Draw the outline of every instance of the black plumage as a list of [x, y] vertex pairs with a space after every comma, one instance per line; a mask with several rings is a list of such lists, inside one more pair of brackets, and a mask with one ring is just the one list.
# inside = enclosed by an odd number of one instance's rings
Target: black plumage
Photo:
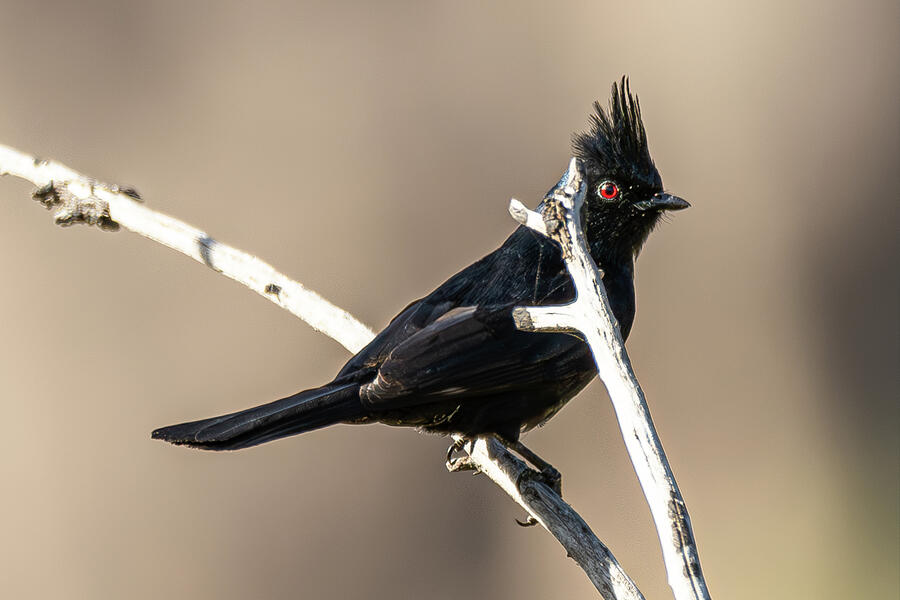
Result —
[[[473, 434], [494, 433], [513, 443], [526, 430], [550, 418], [597, 374], [590, 351], [579, 337], [558, 333], [527, 333], [516, 330], [510, 314], [514, 306], [563, 304], [573, 299], [574, 289], [556, 244], [521, 226], [497, 250], [459, 272], [427, 296], [410, 304], [326, 385], [264, 405], [223, 416], [157, 429], [152, 437], [175, 443], [211, 450], [240, 449], [337, 423], [382, 423], [416, 427], [435, 432]], [[639, 106], [625, 79], [613, 85], [610, 106], [605, 111], [597, 102], [589, 131], [574, 136], [574, 153], [581, 159], [588, 187], [582, 221], [592, 256], [605, 273], [604, 284], [623, 337], [627, 339], [634, 317], [634, 258], [663, 212], [687, 207], [687, 202], [663, 192], [661, 178], [650, 156]]]

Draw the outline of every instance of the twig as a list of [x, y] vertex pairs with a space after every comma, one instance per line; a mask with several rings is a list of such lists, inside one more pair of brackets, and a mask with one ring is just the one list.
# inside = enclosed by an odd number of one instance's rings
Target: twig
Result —
[[580, 223], [580, 216], [586, 185], [577, 160], [572, 158], [567, 173], [545, 199], [539, 216], [514, 199], [510, 204], [510, 213], [520, 222], [559, 242], [576, 290], [576, 300], [564, 306], [540, 307], [516, 307], [513, 317], [520, 329], [530, 331], [581, 331], [593, 351], [600, 377], [606, 386], [613, 404], [628, 451], [651, 511], [660, 541], [669, 583], [677, 600], [709, 600], [709, 594], [701, 569], [698, 553], [686, 507], [653, 424], [645, 398], [633, 370], [607, 299], [600, 272], [589, 253]]
[[[27, 180], [39, 187], [34, 196], [49, 208], [57, 208], [56, 221], [63, 225], [79, 223], [95, 224], [107, 230], [116, 230], [119, 225], [183, 253], [254, 290], [305, 321], [319, 331], [339, 342], [352, 352], [356, 352], [375, 337], [373, 332], [346, 312], [278, 272], [257, 258], [214, 240], [203, 232], [175, 219], [151, 210], [136, 202], [136, 192], [100, 183], [56, 162], [42, 160], [0, 144], [0, 176], [8, 174]], [[478, 438], [467, 443], [470, 465], [493, 480], [555, 537], [585, 572], [605, 600], [643, 600], [643, 596], [606, 547], [597, 538], [580, 516], [552, 490], [534, 477], [535, 473], [492, 438]]]
[[275, 270], [272, 266], [253, 256], [215, 240], [204, 232], [178, 220], [147, 208], [138, 202], [136, 192], [92, 180], [57, 162], [42, 160], [0, 144], [0, 176], [10, 174], [27, 180], [39, 187], [33, 196], [48, 208], [57, 208], [55, 219], [62, 226], [81, 222], [97, 225], [104, 229], [115, 230], [119, 225], [180, 252], [224, 275], [239, 282], [297, 316], [314, 328], [356, 353], [374, 337], [374, 332], [351, 315], [300, 284]]

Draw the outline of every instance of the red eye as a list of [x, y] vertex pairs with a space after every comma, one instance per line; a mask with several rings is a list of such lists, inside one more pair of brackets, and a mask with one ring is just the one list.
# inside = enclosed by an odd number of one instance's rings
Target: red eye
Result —
[[599, 195], [604, 199], [609, 200], [615, 199], [619, 194], [619, 190], [618, 186], [614, 183], [610, 181], [605, 181], [599, 185], [598, 190]]

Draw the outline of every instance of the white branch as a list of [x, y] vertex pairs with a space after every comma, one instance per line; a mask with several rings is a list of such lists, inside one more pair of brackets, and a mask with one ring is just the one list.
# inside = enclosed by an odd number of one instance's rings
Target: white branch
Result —
[[88, 178], [59, 163], [41, 160], [0, 144], [0, 175], [13, 175], [27, 180], [38, 186], [37, 198], [50, 208], [58, 207], [56, 221], [66, 225], [78, 222], [85, 222], [114, 230], [117, 224], [178, 251], [244, 285], [297, 316], [315, 329], [334, 339], [355, 354], [374, 337], [374, 332], [351, 315], [297, 282], [292, 280], [258, 258], [215, 240], [204, 232], [178, 220], [147, 208], [136, 200], [133, 194]]
[[541, 214], [523, 216], [521, 206], [511, 206], [510, 212], [516, 220], [529, 224], [539, 218], [545, 225], [538, 229], [559, 243], [576, 290], [576, 300], [565, 306], [516, 308], [517, 324], [521, 329], [533, 331], [556, 331], [569, 329], [575, 324], [585, 337], [593, 352], [600, 377], [606, 386], [613, 404], [628, 451], [651, 511], [660, 541], [669, 583], [677, 600], [709, 600], [709, 594], [701, 569], [698, 553], [686, 507], [653, 424], [645, 398], [633, 370], [607, 299], [600, 272], [590, 255], [581, 226], [580, 217], [586, 186], [577, 160], [572, 158], [566, 175], [544, 200]]
[[533, 307], [516, 307], [513, 311], [513, 318], [517, 328], [528, 331], [534, 331], [573, 332], [578, 331], [579, 320], [574, 315], [575, 306], [567, 305], [537, 306]]
[[509, 212], [516, 221], [543, 235], [548, 235], [544, 222], [540, 214], [530, 210], [514, 197], [509, 204]]
[[[64, 225], [83, 222], [115, 230], [119, 225], [174, 249], [245, 285], [299, 317], [321, 332], [339, 342], [352, 352], [356, 352], [374, 338], [373, 332], [346, 312], [278, 272], [261, 260], [214, 240], [203, 232], [175, 219], [151, 210], [135, 201], [134, 192], [100, 183], [56, 162], [41, 160], [0, 144], [0, 176], [9, 174], [29, 181], [39, 187], [34, 196], [49, 208], [57, 208], [56, 221]], [[606, 547], [596, 537], [584, 521], [557, 493], [534, 477], [535, 473], [492, 438], [477, 438], [468, 444], [469, 456], [464, 459], [492, 479], [559, 541], [566, 551], [582, 568], [605, 600], [643, 600], [643, 596]], [[525, 219], [532, 213], [520, 204]], [[544, 222], [539, 218], [532, 225], [540, 228]]]

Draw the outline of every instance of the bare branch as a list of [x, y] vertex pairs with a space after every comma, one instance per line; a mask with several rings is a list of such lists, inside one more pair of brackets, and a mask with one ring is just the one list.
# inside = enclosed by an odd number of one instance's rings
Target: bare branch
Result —
[[317, 330], [340, 343], [352, 353], [356, 353], [374, 337], [374, 332], [351, 315], [295, 281], [280, 273], [259, 258], [217, 241], [204, 232], [176, 219], [149, 209], [137, 201], [137, 192], [97, 182], [59, 163], [39, 159], [0, 144], [0, 175], [11, 175], [25, 179], [38, 186], [34, 197], [48, 208], [57, 208], [55, 221], [63, 226], [80, 222], [99, 225], [103, 229], [116, 230], [119, 225], [180, 252], [249, 288], [295, 315]]
[[457, 466], [454, 470], [467, 467], [477, 469], [491, 479], [559, 541], [569, 556], [583, 569], [602, 597], [608, 600], [643, 600], [643, 596], [635, 584], [618, 563], [610, 551], [597, 537], [580, 516], [552, 489], [537, 477], [537, 473], [516, 457], [496, 439], [490, 436], [480, 436], [471, 441], [459, 436], [453, 436], [459, 441], [465, 439], [468, 456], [461, 459], [465, 464]]
[[576, 327], [585, 337], [593, 352], [600, 377], [606, 386], [615, 409], [626, 446], [650, 508], [661, 544], [669, 583], [677, 600], [709, 600], [709, 593], [701, 570], [698, 553], [686, 507], [653, 424], [645, 398], [633, 370], [607, 299], [601, 273], [590, 255], [581, 226], [580, 217], [586, 186], [577, 159], [572, 158], [566, 175], [545, 199], [540, 213], [523, 216], [521, 205], [509, 207], [515, 220], [529, 224], [540, 220], [543, 226], [534, 229], [559, 242], [576, 290], [576, 300], [569, 304], [555, 307], [520, 307], [516, 309], [517, 321], [522, 329], [533, 331], [561, 331]]
[[[116, 230], [119, 225], [183, 253], [264, 296], [340, 343], [355, 353], [375, 336], [371, 330], [344, 311], [276, 271], [271, 266], [257, 258], [214, 240], [203, 232], [180, 221], [149, 209], [137, 202], [136, 192], [100, 183], [56, 162], [42, 160], [0, 144], [0, 176], [9, 174], [28, 180], [38, 187], [34, 195], [46, 208], [57, 208], [56, 221], [64, 226], [80, 222], [98, 225], [103, 229]], [[643, 600], [643, 596], [606, 547], [594, 534], [580, 516], [553, 490], [534, 477], [538, 474], [514, 456], [493, 438], [477, 438], [467, 444], [471, 466], [484, 473], [505, 491], [559, 541], [566, 551], [586, 573], [605, 600]], [[543, 222], [540, 217], [534, 222], [531, 212], [519, 203], [524, 218], [538, 228]]]
[[544, 222], [540, 214], [533, 211], [528, 210], [527, 207], [518, 200], [514, 198], [509, 202], [509, 212], [514, 219], [521, 224], [526, 226], [543, 235], [548, 235]]

